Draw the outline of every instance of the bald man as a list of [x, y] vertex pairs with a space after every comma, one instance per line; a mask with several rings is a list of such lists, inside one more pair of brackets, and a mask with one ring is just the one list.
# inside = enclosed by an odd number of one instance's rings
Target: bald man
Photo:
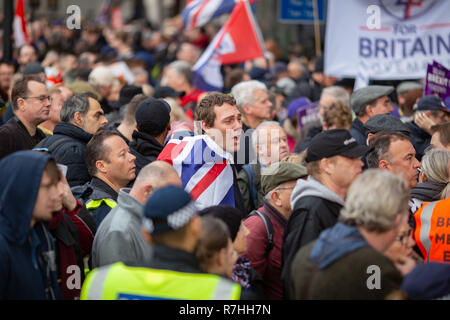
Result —
[[92, 251], [92, 261], [93, 267], [99, 267], [120, 261], [126, 264], [139, 264], [151, 258], [151, 248], [141, 236], [141, 222], [143, 215], [144, 205], [154, 190], [170, 185], [183, 186], [177, 173], [170, 164], [162, 161], [155, 161], [144, 167], [140, 172], [132, 188], [122, 188], [119, 193], [117, 206], [113, 208], [100, 225], [97, 231], [94, 241]]

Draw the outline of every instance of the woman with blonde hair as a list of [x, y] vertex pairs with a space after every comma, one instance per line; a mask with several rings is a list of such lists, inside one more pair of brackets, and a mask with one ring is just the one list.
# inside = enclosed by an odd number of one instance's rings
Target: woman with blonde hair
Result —
[[427, 152], [426, 152], [422, 159], [421, 166], [422, 171], [419, 176], [419, 182], [416, 187], [411, 190], [411, 198], [417, 207], [421, 207], [423, 202], [434, 201], [446, 198], [446, 194], [450, 187], [448, 165], [450, 158], [450, 154], [443, 150], [433, 149]]

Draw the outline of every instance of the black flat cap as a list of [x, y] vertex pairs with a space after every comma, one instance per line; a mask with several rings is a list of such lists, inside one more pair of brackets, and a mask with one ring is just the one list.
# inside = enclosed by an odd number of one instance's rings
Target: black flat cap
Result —
[[409, 128], [398, 118], [390, 114], [378, 114], [367, 120], [364, 126], [366, 130], [366, 133], [376, 133], [382, 131], [400, 132], [405, 134], [409, 136], [410, 132]]

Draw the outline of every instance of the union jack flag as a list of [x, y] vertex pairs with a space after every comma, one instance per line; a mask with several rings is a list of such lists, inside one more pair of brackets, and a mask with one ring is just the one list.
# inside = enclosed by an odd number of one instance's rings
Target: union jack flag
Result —
[[190, 28], [200, 27], [204, 25], [216, 17], [226, 13], [230, 13], [233, 9], [235, 4], [235, 0], [195, 0], [188, 3], [183, 11], [181, 15], [184, 23], [185, 27]]
[[225, 151], [220, 147], [208, 135], [198, 135], [191, 137], [185, 137], [183, 140], [175, 139], [170, 140], [160, 154], [157, 160], [165, 161], [172, 165], [180, 177], [184, 188], [192, 197], [196, 202], [197, 207], [200, 209], [215, 205], [226, 205], [235, 206], [233, 179], [233, 170], [231, 166], [233, 159], [232, 155]]

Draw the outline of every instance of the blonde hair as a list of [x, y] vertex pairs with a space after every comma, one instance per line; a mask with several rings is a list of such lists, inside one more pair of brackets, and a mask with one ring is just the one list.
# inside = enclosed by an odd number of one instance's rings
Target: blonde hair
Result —
[[450, 159], [450, 154], [444, 150], [433, 149], [427, 152], [426, 152], [422, 159], [421, 163], [422, 169], [428, 180], [432, 182], [444, 183], [448, 184], [443, 188], [441, 195], [441, 199], [445, 199], [447, 191], [450, 190], [450, 185], [448, 167], [448, 163]]

